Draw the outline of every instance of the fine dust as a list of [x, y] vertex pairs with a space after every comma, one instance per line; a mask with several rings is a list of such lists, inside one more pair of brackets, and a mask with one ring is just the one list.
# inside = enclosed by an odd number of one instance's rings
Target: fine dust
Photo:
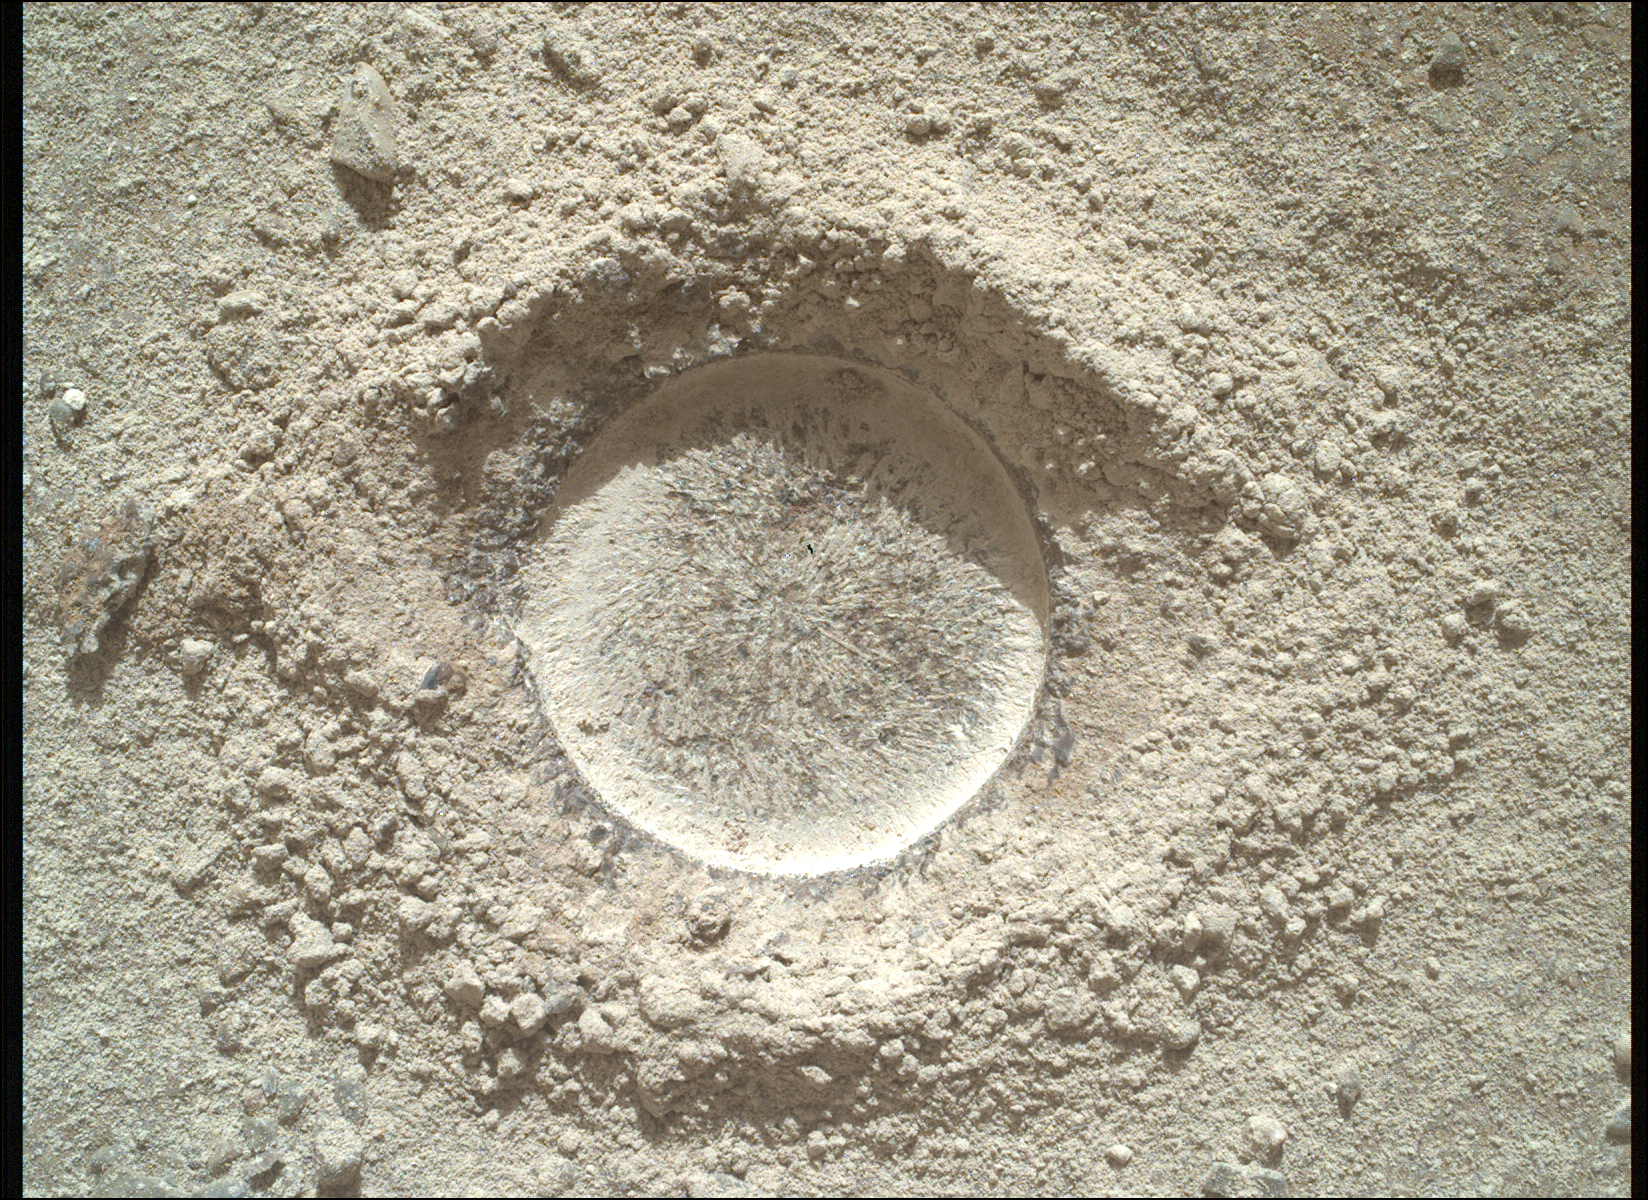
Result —
[[[23, 1185], [28, 1194], [1630, 1194], [1630, 6], [429, 5], [31, 6], [23, 14]], [[957, 429], [957, 457], [809, 427], [799, 413], [647, 459], [670, 470], [604, 502], [613, 558], [569, 553], [580, 467], [656, 397], [722, 369], [829, 360], [839, 409], [891, 428]], [[747, 846], [691, 817], [725, 769]], [[544, 608], [580, 612], [592, 642], [541, 648]], [[781, 822], [816, 800], [802, 856]]]

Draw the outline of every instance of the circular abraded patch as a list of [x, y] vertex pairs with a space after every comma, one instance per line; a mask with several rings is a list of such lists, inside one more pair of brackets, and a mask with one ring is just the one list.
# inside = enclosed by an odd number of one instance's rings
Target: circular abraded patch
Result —
[[519, 630], [541, 698], [565, 750], [603, 801], [635, 824], [709, 864], [767, 873], [822, 873], [888, 857], [935, 826], [979, 790], [1007, 756], [1029, 719], [1046, 660], [1046, 579], [1032, 525], [1002, 466], [981, 440], [937, 401], [888, 373], [822, 357], [772, 355], [714, 364], [677, 377], [605, 430], [569, 471], [525, 579], [529, 598]]

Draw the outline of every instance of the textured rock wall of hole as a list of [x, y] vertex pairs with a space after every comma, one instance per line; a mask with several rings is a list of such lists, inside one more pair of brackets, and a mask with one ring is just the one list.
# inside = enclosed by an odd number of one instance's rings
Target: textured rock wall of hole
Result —
[[837, 275], [816, 279], [824, 268], [795, 266], [828, 255], [815, 244], [773, 250], [744, 277], [724, 265], [632, 250], [590, 258], [581, 265], [545, 264], [539, 282], [521, 282], [493, 316], [481, 320], [463, 348], [467, 361], [420, 365], [401, 373], [403, 393], [424, 430], [440, 434], [505, 414], [532, 414], [536, 437], [589, 431], [588, 422], [639, 398], [654, 382], [708, 360], [758, 350], [818, 351], [889, 367], [937, 394], [981, 431], [1011, 467], [1038, 510], [1055, 521], [1079, 522], [1099, 509], [1139, 505], [1157, 511], [1228, 507], [1254, 478], [1196, 406], [1151, 380], [1165, 377], [1160, 363], [1121, 356], [1111, 347], [1070, 347], [1060, 334], [1037, 334], [1030, 318], [976, 275], [948, 267], [922, 250], [884, 259], [865, 284], [860, 273], [845, 296]]
[[[1085, 645], [1090, 592], [1069, 569], [1101, 539], [1086, 534], [1087, 525], [1216, 528], [1246, 477], [1231, 454], [1185, 405], [1170, 405], [1139, 382], [1152, 376], [1151, 365], [1092, 350], [1079, 362], [1061, 338], [1036, 334], [1024, 315], [969, 272], [948, 268], [924, 251], [911, 251], [843, 303], [834, 276], [813, 287], [781, 266], [821, 254], [812, 244], [763, 259], [768, 275], [729, 276], [725, 267], [663, 255], [620, 251], [557, 264], [538, 285], [519, 277], [494, 315], [442, 347], [441, 358], [404, 369], [396, 381], [432, 454], [444, 458], [477, 501], [460, 510], [463, 544], [449, 566], [452, 594], [491, 611], [517, 614], [524, 596], [518, 577], [523, 548], [533, 540], [535, 518], [550, 505], [567, 469], [599, 431], [665, 379], [705, 362], [765, 350], [822, 352], [890, 367], [945, 401], [997, 449], [1044, 528], [1055, 603], [1052, 637], [1063, 653]], [[1069, 524], [1082, 536], [1057, 532]]]
[[844, 277], [807, 264], [829, 257], [818, 243], [779, 245], [744, 268], [634, 245], [541, 264], [541, 282], [528, 282], [524, 267], [495, 311], [432, 358], [401, 370], [394, 389], [413, 406], [415, 428], [430, 434], [425, 443], [462, 475], [474, 501], [460, 510], [462, 542], [448, 573], [453, 595], [505, 613], [518, 612], [520, 552], [571, 463], [602, 427], [665, 379], [707, 361], [766, 350], [823, 352], [892, 368], [940, 397], [996, 448], [1044, 528], [1055, 603], [1053, 638], [1066, 649], [1084, 644], [1079, 622], [1092, 609], [1069, 566], [1138, 525], [1172, 538], [1219, 528], [1240, 493], [1262, 488], [1193, 407], [1155, 392], [1145, 381], [1163, 377], [1159, 365], [1034, 332], [1030, 319], [970, 271], [950, 268], [924, 249], [883, 247], [880, 268]]

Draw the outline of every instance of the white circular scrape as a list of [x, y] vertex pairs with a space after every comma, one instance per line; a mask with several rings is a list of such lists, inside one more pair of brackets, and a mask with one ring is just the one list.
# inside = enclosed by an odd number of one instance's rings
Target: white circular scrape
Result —
[[541, 698], [567, 754], [609, 807], [668, 843], [712, 865], [765, 873], [825, 873], [888, 857], [933, 828], [977, 792], [1009, 754], [1030, 717], [1046, 661], [1046, 578], [1032, 524], [1003, 467], [985, 444], [937, 400], [888, 372], [818, 356], [767, 355], [704, 366], [669, 382], [602, 432], [567, 475], [525, 579], [529, 598], [519, 628]]

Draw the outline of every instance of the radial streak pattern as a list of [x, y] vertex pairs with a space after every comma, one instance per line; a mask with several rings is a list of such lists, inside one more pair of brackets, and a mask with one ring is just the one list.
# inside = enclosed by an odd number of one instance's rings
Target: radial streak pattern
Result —
[[573, 471], [534, 578], [535, 600], [523, 625], [541, 692], [569, 754], [608, 803], [667, 841], [716, 864], [779, 872], [827, 870], [890, 855], [967, 800], [1006, 757], [1029, 715], [1042, 669], [1045, 602], [1034, 538], [1003, 471], [976, 436], [915, 389], [825, 360], [791, 358], [730, 364], [683, 378], [618, 423]]

